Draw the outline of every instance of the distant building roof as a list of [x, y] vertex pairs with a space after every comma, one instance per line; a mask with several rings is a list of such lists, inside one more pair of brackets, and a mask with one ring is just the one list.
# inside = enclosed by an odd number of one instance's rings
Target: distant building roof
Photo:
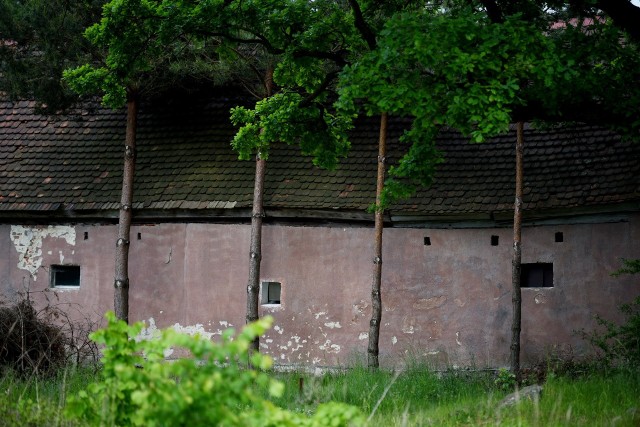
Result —
[[[33, 101], [11, 102], [0, 102], [0, 214], [6, 218], [25, 215], [55, 217], [113, 217], [119, 206], [125, 119], [124, 111], [112, 111], [93, 104], [55, 117], [36, 114]], [[232, 102], [219, 100], [205, 103], [178, 104], [142, 109], [139, 117], [137, 166], [134, 193], [134, 208], [140, 214], [164, 216], [168, 209], [215, 216], [249, 209], [252, 201], [254, 162], [239, 161], [230, 144], [234, 131], [228, 119]], [[588, 126], [574, 126], [558, 129], [537, 130], [528, 127], [525, 134], [525, 175], [524, 210], [538, 212], [592, 208], [602, 210], [625, 205], [637, 210], [640, 205], [640, 145], [622, 141], [610, 131]], [[312, 212], [327, 211], [329, 216], [359, 219], [370, 218], [363, 212], [375, 199], [377, 148], [377, 120], [362, 120], [353, 133], [351, 153], [334, 172], [315, 168], [309, 159], [300, 155], [298, 147], [279, 144], [272, 152], [268, 163], [265, 187], [265, 206], [268, 214], [287, 211], [303, 217]], [[438, 143], [446, 159], [439, 167], [432, 188], [421, 190], [411, 199], [400, 202], [389, 210], [391, 215], [412, 217], [491, 218], [512, 212], [514, 196], [514, 156], [515, 132], [480, 144], [471, 144], [454, 131], [442, 131]], [[398, 137], [406, 123], [399, 120], [390, 125], [391, 158], [398, 158]]]

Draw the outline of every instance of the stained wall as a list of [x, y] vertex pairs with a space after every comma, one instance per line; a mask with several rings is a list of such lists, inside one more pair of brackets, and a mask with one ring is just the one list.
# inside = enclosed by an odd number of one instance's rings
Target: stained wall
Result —
[[[511, 268], [512, 234], [511, 228], [421, 228], [385, 228], [383, 253], [383, 310], [380, 348], [382, 364], [392, 365], [415, 359], [425, 360], [437, 366], [505, 366], [508, 361], [511, 319]], [[261, 305], [261, 315], [272, 314], [276, 324], [261, 340], [262, 350], [271, 354], [278, 363], [322, 366], [348, 364], [365, 357], [369, 326], [373, 230], [369, 227], [264, 225], [261, 280], [282, 283], [281, 305]], [[130, 320], [143, 320], [149, 329], [171, 327], [215, 337], [228, 327], [239, 327], [244, 323], [249, 251], [249, 226], [242, 224], [171, 223], [133, 226], [131, 235], [130, 266]], [[635, 214], [614, 222], [577, 221], [523, 228], [523, 263], [553, 262], [554, 287], [523, 289], [522, 357], [525, 363], [541, 361], [553, 353], [583, 355], [591, 350], [575, 331], [594, 328], [594, 314], [614, 319], [619, 318], [616, 307], [640, 294], [640, 277], [611, 277], [610, 273], [621, 266], [620, 258], [640, 258], [640, 215]], [[27, 290], [38, 304], [56, 304], [76, 319], [99, 319], [113, 304], [113, 256], [116, 231], [115, 225], [69, 224], [53, 226], [0, 225], [0, 288], [7, 299]], [[50, 289], [50, 265], [79, 265], [82, 271], [78, 289]], [[556, 232], [563, 232], [563, 242], [555, 242]], [[498, 236], [498, 245], [491, 245], [491, 236]]]

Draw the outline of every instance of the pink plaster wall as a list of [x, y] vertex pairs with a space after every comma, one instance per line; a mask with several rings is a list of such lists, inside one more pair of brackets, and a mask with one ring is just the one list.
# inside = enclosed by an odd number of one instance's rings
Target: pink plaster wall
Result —
[[[380, 343], [381, 361], [389, 365], [416, 358], [438, 365], [504, 366], [508, 362], [511, 316], [511, 229], [415, 229], [389, 228], [384, 230], [382, 331]], [[264, 226], [261, 280], [282, 282], [282, 305], [261, 307], [261, 315], [273, 314], [276, 326], [261, 339], [261, 347], [281, 364], [345, 365], [366, 356], [372, 265], [372, 228], [268, 225]], [[130, 266], [130, 320], [142, 320], [161, 328], [177, 324], [216, 335], [229, 326], [240, 327], [244, 322], [250, 226], [246, 225], [212, 224], [160, 224], [133, 226], [131, 235]], [[523, 289], [523, 361], [538, 362], [553, 352], [573, 352], [579, 355], [590, 349], [573, 331], [594, 326], [593, 314], [617, 318], [616, 307], [640, 294], [639, 277], [612, 278], [608, 273], [620, 267], [620, 258], [640, 258], [640, 215], [634, 215], [629, 222], [528, 227], [523, 230], [523, 262], [554, 262], [554, 288]], [[0, 225], [0, 284], [6, 295], [27, 287], [41, 304], [46, 298], [69, 309], [73, 316], [98, 318], [113, 305], [113, 256], [115, 225], [74, 225], [75, 245], [55, 236], [42, 238], [42, 265], [34, 276], [17, 266], [21, 258], [10, 237], [11, 225]], [[50, 264], [59, 264], [62, 256], [64, 263], [81, 265], [80, 290], [48, 290]], [[565, 242], [554, 243], [554, 233], [562, 230]], [[499, 235], [499, 246], [490, 246], [491, 235]], [[431, 238], [431, 246], [423, 245], [425, 235]]]

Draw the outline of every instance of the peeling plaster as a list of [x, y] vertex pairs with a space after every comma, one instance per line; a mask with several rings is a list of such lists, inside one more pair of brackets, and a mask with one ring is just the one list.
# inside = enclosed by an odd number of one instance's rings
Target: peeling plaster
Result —
[[[146, 321], [142, 321], [145, 325], [138, 335], [134, 338], [137, 343], [144, 340], [153, 340], [159, 336], [160, 332], [156, 325], [155, 320], [152, 316]], [[165, 358], [169, 358], [173, 354], [174, 350], [170, 348], [165, 350], [163, 354]], [[149, 325], [146, 328], [147, 321]]]
[[412, 317], [408, 316], [404, 318], [403, 318], [401, 330], [405, 333], [409, 334], [413, 334], [415, 331], [415, 319]]
[[[215, 335], [221, 335], [222, 331], [219, 330], [215, 332], [207, 332], [202, 324], [189, 325], [185, 326], [175, 323], [172, 327], [176, 332], [192, 336], [199, 335], [206, 339], [210, 339]], [[136, 341], [147, 340], [154, 340], [160, 333], [153, 316], [147, 320], [142, 322], [146, 325], [135, 338]], [[172, 349], [166, 349], [163, 357], [168, 358], [173, 354], [174, 350]], [[223, 323], [227, 324], [227, 322], [219, 322]]]
[[361, 332], [358, 337], [359, 340], [364, 340], [368, 339], [369, 334], [366, 332]]
[[212, 332], [207, 332], [202, 324], [191, 325], [183, 326], [176, 322], [173, 326], [174, 330], [179, 333], [183, 333], [192, 336], [199, 335], [210, 340], [216, 333]]
[[541, 293], [535, 295], [534, 300], [536, 304], [542, 304], [546, 303], [546, 295]]
[[338, 353], [342, 350], [341, 349], [340, 345], [334, 344], [333, 344], [331, 340], [327, 339], [323, 344], [319, 346], [319, 349], [324, 351], [328, 353]]
[[360, 301], [354, 304], [352, 304], [352, 317], [351, 321], [356, 322], [358, 318], [359, 317], [363, 317], [365, 313], [364, 312], [365, 310], [368, 306], [367, 302], [363, 300], [360, 300]]
[[323, 324], [330, 329], [332, 329], [336, 328], [337, 329], [342, 328], [342, 327], [339, 322], [328, 322]]
[[398, 341], [396, 336], [393, 336], [391, 339], [392, 345], [395, 345], [397, 342]]
[[458, 346], [462, 346], [462, 344], [460, 340], [459, 341], [460, 336], [460, 332], [458, 330], [456, 333], [456, 342]]
[[[75, 228], [70, 226], [29, 227], [17, 225], [11, 225], [10, 237], [12, 242], [19, 255], [18, 268], [29, 271], [34, 281], [37, 281], [37, 272], [42, 264], [42, 247], [43, 241], [46, 237], [61, 238], [65, 239], [68, 245], [75, 246], [76, 240], [76, 235]], [[65, 258], [60, 250], [60, 264]]]

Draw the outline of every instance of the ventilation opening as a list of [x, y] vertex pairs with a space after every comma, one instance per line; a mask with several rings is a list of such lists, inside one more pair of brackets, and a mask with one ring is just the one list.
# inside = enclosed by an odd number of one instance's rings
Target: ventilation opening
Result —
[[495, 235], [492, 235], [491, 238], [491, 245], [494, 246], [498, 246], [499, 242], [499, 236]]
[[89, 236], [88, 232], [85, 231], [84, 234], [84, 240], [88, 240]]
[[430, 237], [424, 237], [424, 245], [426, 246], [430, 246], [431, 244], [431, 242]]
[[137, 233], [137, 240], [141, 240], [141, 233]]
[[556, 232], [555, 235], [555, 242], [562, 242], [564, 241], [563, 232]]
[[52, 288], [78, 288], [80, 285], [80, 266], [64, 265], [51, 265], [51, 273], [50, 282]]
[[281, 283], [277, 282], [262, 282], [262, 287], [261, 292], [262, 296], [261, 301], [262, 304], [281, 304]]
[[530, 264], [521, 264], [521, 278], [520, 283], [522, 288], [553, 287], [553, 263], [530, 263]]

